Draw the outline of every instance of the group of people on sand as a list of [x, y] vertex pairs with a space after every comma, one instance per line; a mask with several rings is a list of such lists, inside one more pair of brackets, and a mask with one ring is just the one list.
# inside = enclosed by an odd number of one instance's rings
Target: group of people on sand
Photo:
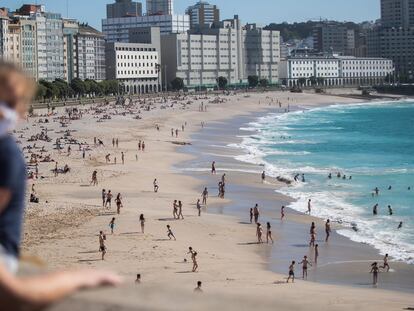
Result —
[[181, 201], [174, 200], [173, 205], [173, 215], [174, 219], [184, 219], [183, 212], [183, 205]]

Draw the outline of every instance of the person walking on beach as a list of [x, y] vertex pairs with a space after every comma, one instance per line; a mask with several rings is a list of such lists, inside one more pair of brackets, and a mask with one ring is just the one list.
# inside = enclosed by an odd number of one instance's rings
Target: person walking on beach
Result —
[[388, 261], [389, 257], [389, 256], [390, 255], [386, 254], [383, 259], [383, 266], [379, 267], [382, 269], [383, 269], [387, 268], [387, 272], [389, 272], [390, 268]]
[[125, 157], [124, 152], [121, 152], [121, 157], [122, 163], [124, 166], [125, 162]]
[[375, 217], [378, 213], [378, 204], [375, 204], [373, 208], [373, 214]]
[[140, 223], [141, 227], [141, 231], [144, 235], [145, 222], [145, 219], [144, 214], [141, 214], [139, 218]]
[[167, 225], [167, 235], [170, 240], [171, 240], [173, 237], [175, 241], [176, 239], [171, 229], [170, 225]]
[[202, 193], [202, 203], [203, 205], [207, 205], [208, 192], [207, 187], [206, 187]]
[[258, 222], [260, 213], [259, 212], [258, 204], [257, 203], [253, 209], [254, 220], [257, 225]]
[[113, 196], [111, 190], [108, 190], [108, 192], [106, 196], [106, 199], [105, 206], [107, 209], [109, 204], [109, 210], [111, 207], [111, 203]]
[[211, 172], [212, 174], [216, 174], [216, 170], [215, 163], [217, 162], [213, 161], [211, 167]]
[[106, 197], [107, 194], [105, 189], [103, 189], [102, 192], [101, 197], [102, 195], [102, 206], [105, 207]]
[[376, 286], [378, 282], [378, 278], [379, 270], [378, 264], [379, 263], [375, 262], [371, 264], [371, 269], [370, 273], [374, 274], [373, 275], [373, 285]]
[[154, 179], [153, 184], [153, 188], [155, 193], [157, 193], [159, 189], [159, 187], [157, 179]]
[[115, 201], [117, 208], [117, 213], [119, 216], [120, 212], [120, 211], [123, 206], [122, 202], [122, 198], [121, 193], [118, 193], [118, 194]]
[[111, 234], [115, 233], [114, 232], [115, 224], [115, 219], [116, 221], [115, 217], [113, 217], [109, 224], [109, 226], [111, 230]]
[[262, 235], [263, 231], [260, 223], [257, 223], [256, 233], [257, 239], [258, 237], [258, 242], [259, 244], [263, 243], [262, 239]]
[[201, 206], [200, 199], [198, 199], [196, 205], [196, 207], [198, 211], [198, 216], [201, 216]]
[[95, 186], [98, 185], [97, 172], [95, 169], [92, 174], [92, 176], [90, 184], [91, 185]]
[[250, 208], [250, 222], [252, 225], [253, 219], [253, 208]]
[[261, 175], [262, 184], [263, 182], [264, 184], [266, 177], [265, 171], [264, 170]]
[[314, 261], [316, 265], [317, 263], [317, 262], [319, 255], [319, 246], [320, 245], [316, 244], [314, 250]]
[[284, 213], [285, 207], [286, 206], [282, 206], [281, 209], [281, 220], [283, 220], [285, 216], [285, 211]]
[[107, 249], [105, 245], [106, 235], [102, 232], [104, 231], [100, 231], [99, 238], [99, 246], [100, 244], [99, 250], [102, 254], [102, 259], [103, 261], [106, 254], [107, 250]]
[[267, 222], [266, 235], [266, 244], [267, 242], [268, 244], [270, 239], [273, 245], [274, 242], [272, 237], [271, 226], [270, 222]]
[[292, 283], [294, 283], [295, 277], [294, 269], [295, 267], [296, 262], [294, 261], [292, 261], [289, 267], [289, 271], [287, 280], [287, 284], [292, 277]]
[[311, 207], [312, 209], [311, 203], [311, 199], [308, 200], [307, 208], [307, 212], [310, 216], [311, 212]]
[[198, 253], [196, 252], [194, 252], [192, 256], [193, 265], [192, 272], [196, 272], [198, 268], [197, 257]]
[[173, 205], [173, 215], [174, 219], [177, 219], [178, 217], [178, 209], [177, 200], [174, 200]]
[[328, 218], [325, 224], [325, 228], [326, 236], [325, 242], [328, 242], [330, 236], [331, 230], [330, 220]]
[[312, 265], [307, 258], [307, 256], [304, 256], [303, 260], [298, 264], [301, 264], [302, 266], [302, 277], [305, 281], [307, 279], [307, 275], [308, 265], [312, 266]]
[[182, 211], [182, 203], [180, 200], [178, 203], [178, 214], [177, 216], [179, 220], [181, 216], [181, 219], [185, 219], [184, 218]]

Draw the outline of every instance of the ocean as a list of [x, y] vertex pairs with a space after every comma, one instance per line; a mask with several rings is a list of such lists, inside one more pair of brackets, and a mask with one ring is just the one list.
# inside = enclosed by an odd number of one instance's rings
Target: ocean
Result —
[[[298, 181], [277, 191], [296, 199], [289, 207], [300, 212], [306, 212], [308, 199], [312, 199], [312, 215], [340, 223], [344, 226], [338, 232], [354, 241], [372, 245], [383, 254], [387, 253], [395, 259], [414, 264], [414, 101], [395, 102], [371, 103], [336, 105], [282, 114], [271, 113], [248, 124], [243, 130], [249, 131], [238, 146], [245, 152], [236, 159], [246, 162], [263, 165], [267, 175], [275, 177], [282, 176], [291, 179], [298, 174]], [[373, 215], [373, 207], [378, 203], [378, 215]], [[379, 196], [373, 194], [376, 186], [379, 190]], [[388, 205], [390, 205], [393, 212], [390, 216]], [[336, 177], [339, 171], [342, 178]], [[302, 173], [306, 181], [302, 182]], [[402, 228], [397, 228], [402, 221]], [[331, 172], [332, 178], [327, 178]]]

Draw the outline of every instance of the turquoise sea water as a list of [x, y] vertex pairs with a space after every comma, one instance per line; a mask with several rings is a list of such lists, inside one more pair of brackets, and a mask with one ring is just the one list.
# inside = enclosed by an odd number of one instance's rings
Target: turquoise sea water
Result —
[[[344, 105], [338, 105], [284, 114], [270, 114], [250, 124], [248, 130], [253, 130], [255, 134], [246, 136], [240, 146], [247, 153], [237, 158], [240, 160], [264, 165], [268, 175], [293, 178], [296, 174], [305, 174], [305, 182], [299, 181], [280, 191], [298, 200], [289, 207], [302, 212], [307, 210], [307, 200], [312, 199], [312, 215], [343, 223], [345, 227], [338, 232], [358, 242], [367, 243], [379, 249], [382, 254], [388, 253], [396, 259], [414, 263], [414, 102], [393, 102]], [[377, 217], [372, 214], [375, 203], [379, 205]], [[336, 178], [337, 171], [346, 175], [348, 179]], [[372, 195], [375, 186], [380, 189], [379, 196]], [[389, 216], [388, 205], [393, 208], [393, 215]], [[397, 229], [401, 220], [403, 224], [402, 229]], [[328, 178], [328, 173], [332, 173], [332, 179]]]

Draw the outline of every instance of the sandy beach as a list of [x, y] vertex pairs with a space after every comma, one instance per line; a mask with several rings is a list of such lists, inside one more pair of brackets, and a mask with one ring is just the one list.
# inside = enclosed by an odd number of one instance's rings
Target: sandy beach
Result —
[[[400, 310], [414, 306], [412, 295], [414, 269], [410, 265], [392, 263], [396, 272], [389, 275], [381, 273], [378, 288], [372, 288], [369, 267], [371, 260], [381, 261], [381, 256], [371, 247], [354, 243], [334, 233], [328, 250], [321, 257], [321, 263], [338, 262], [341, 258], [348, 263], [309, 269], [309, 281], [302, 281], [300, 267], [296, 267], [296, 282], [287, 284], [288, 261], [300, 259], [309, 252], [307, 248], [293, 246], [305, 243], [311, 218], [289, 210], [284, 224], [277, 221], [280, 206], [291, 199], [274, 192], [280, 185], [274, 179], [263, 185], [260, 180], [260, 167], [234, 161], [234, 151], [227, 151], [221, 146], [237, 142], [240, 125], [270, 111], [284, 113], [285, 109], [302, 109], [323, 105], [361, 102], [361, 99], [305, 93], [268, 92], [257, 93], [214, 96], [140, 100], [124, 106], [98, 104], [92, 107], [77, 107], [83, 114], [78, 120], [63, 121], [60, 117], [67, 114], [64, 108], [57, 109], [55, 115], [45, 117], [46, 110], [36, 110], [37, 117], [31, 117], [16, 133], [29, 162], [31, 153], [40, 154], [44, 145], [43, 160], [46, 153], [62, 167], [69, 165], [69, 173], [54, 175], [55, 162], [39, 162], [37, 179], [29, 180], [28, 193], [33, 185], [40, 203], [30, 203], [27, 209], [23, 250], [23, 265], [42, 270], [90, 267], [115, 271], [126, 280], [121, 288], [82, 293], [56, 307], [52, 310], [135, 310], [209, 310], [218, 307], [228, 310], [274, 310], [275, 306], [282, 310]], [[260, 215], [273, 220], [274, 245], [256, 244], [255, 225], [246, 224], [249, 215], [242, 216], [239, 211], [251, 206], [255, 202], [266, 207]], [[119, 216], [113, 199], [111, 209], [102, 207], [101, 189], [111, 190], [115, 197], [121, 192], [123, 205]], [[196, 204], [205, 186], [210, 189], [210, 197], [199, 218]], [[227, 175], [226, 199], [217, 198], [217, 183], [223, 173]], [[105, 260], [101, 260], [98, 237], [100, 230], [105, 231], [107, 252]], [[173, 219], [173, 200], [183, 201], [183, 220]], [[198, 271], [193, 274], [191, 259], [187, 249], [191, 246], [197, 251]], [[40, 133], [47, 128], [48, 141], [40, 140], [26, 142], [29, 137]], [[197, 281], [202, 281], [204, 294], [195, 298], [193, 291]], [[96, 169], [99, 185], [90, 186], [91, 174]], [[212, 176], [209, 172], [211, 161], [217, 161], [217, 175]], [[171, 226], [177, 240], [172, 242], [167, 236], [167, 225]], [[145, 214], [145, 234], [141, 233], [139, 214]], [[58, 137], [62, 137], [62, 150], [53, 149]], [[142, 284], [133, 285], [137, 273], [142, 274]], [[109, 223], [115, 217], [114, 235], [110, 233]], [[139, 140], [145, 141], [145, 151], [138, 151]], [[102, 141], [104, 146], [94, 145], [94, 136]], [[319, 230], [323, 229], [322, 220], [314, 219]], [[160, 190], [155, 193], [153, 187], [155, 177]], [[112, 145], [113, 138], [120, 140], [118, 147]], [[284, 253], [275, 260], [274, 252]], [[111, 161], [106, 164], [105, 157], [108, 153]], [[208, 110], [200, 112], [201, 103]], [[122, 152], [126, 161], [122, 165]]]

